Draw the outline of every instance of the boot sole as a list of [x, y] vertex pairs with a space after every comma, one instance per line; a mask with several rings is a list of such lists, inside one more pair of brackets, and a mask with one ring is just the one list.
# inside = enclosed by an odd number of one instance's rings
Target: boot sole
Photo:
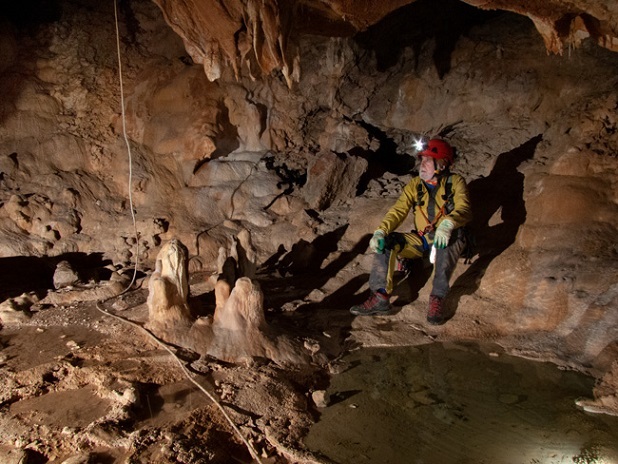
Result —
[[359, 310], [359, 311], [351, 309], [350, 308], [350, 313], [357, 316], [362, 316], [383, 315], [388, 315], [392, 313], [392, 308], [387, 308], [389, 309], [381, 310], [365, 311]]

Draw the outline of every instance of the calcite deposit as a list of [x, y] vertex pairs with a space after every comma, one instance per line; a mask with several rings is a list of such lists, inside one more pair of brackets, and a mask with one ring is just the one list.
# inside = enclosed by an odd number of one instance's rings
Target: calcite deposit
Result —
[[[164, 341], [189, 348], [198, 354], [210, 356], [225, 362], [251, 364], [260, 359], [267, 359], [283, 365], [309, 362], [310, 357], [303, 346], [284, 334], [274, 332], [266, 322], [264, 311], [264, 297], [259, 285], [246, 276], [237, 264], [237, 258], [229, 257], [223, 265], [214, 288], [216, 303], [213, 317], [196, 319], [191, 312], [188, 289], [188, 271], [186, 249], [181, 243], [174, 239], [162, 246], [157, 259], [156, 267], [149, 281], [147, 328]], [[237, 256], [236, 242], [232, 254]]]
[[[214, 80], [221, 76], [225, 67], [232, 67], [237, 78], [244, 71], [251, 76], [281, 71], [289, 87], [300, 78], [301, 58], [298, 49], [299, 36], [305, 34], [351, 36], [374, 25], [390, 14], [396, 15], [398, 10], [419, 0], [390, 0], [377, 3], [364, 0], [336, 0], [325, 3], [317, 0], [298, 0], [283, 2], [275, 0], [261, 1], [220, 0], [215, 2], [203, 3], [192, 0], [169, 1], [155, 0], [163, 12], [168, 23], [182, 37], [186, 48], [196, 62], [202, 64], [209, 79]], [[612, 0], [591, 2], [584, 0], [575, 1], [553, 0], [542, 2], [503, 0], [469, 0], [465, 2], [484, 10], [510, 11], [530, 18], [543, 39], [548, 52], [562, 54], [565, 50], [579, 47], [585, 39], [592, 39], [599, 45], [618, 52], [618, 9]], [[455, 7], [454, 1], [434, 7], [437, 21], [450, 22], [448, 6]]]

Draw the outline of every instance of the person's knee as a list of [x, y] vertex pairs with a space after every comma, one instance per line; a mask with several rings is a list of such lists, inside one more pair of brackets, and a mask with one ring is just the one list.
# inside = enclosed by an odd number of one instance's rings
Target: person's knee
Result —
[[404, 235], [398, 232], [394, 232], [386, 236], [385, 241], [385, 248], [397, 252], [404, 249], [407, 243]]

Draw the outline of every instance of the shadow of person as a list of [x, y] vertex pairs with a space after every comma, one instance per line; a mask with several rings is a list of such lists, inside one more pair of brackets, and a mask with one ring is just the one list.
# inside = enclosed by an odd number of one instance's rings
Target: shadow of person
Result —
[[407, 276], [401, 272], [396, 272], [394, 276], [394, 282], [395, 286], [393, 290], [393, 294], [396, 298], [393, 302], [393, 314], [399, 312], [404, 306], [413, 302], [419, 297], [420, 290], [429, 282], [433, 269], [433, 265], [429, 263], [428, 258], [408, 260], [407, 267], [408, 271]]
[[[310, 243], [305, 240], [299, 240], [288, 253], [284, 254], [279, 249], [276, 254], [280, 258], [276, 263], [274, 257], [267, 259], [268, 267], [261, 266], [259, 280], [265, 291], [265, 300], [268, 305], [276, 307], [294, 299], [303, 299], [313, 291], [323, 286], [357, 256], [365, 252], [369, 242], [370, 236], [366, 235], [348, 251], [342, 252], [324, 267], [323, 264], [331, 254], [338, 251], [338, 245], [349, 225], [344, 225], [336, 229], [318, 237]], [[306, 309], [313, 306], [304, 305], [300, 308]]]
[[537, 135], [511, 151], [499, 155], [493, 168], [488, 176], [469, 182], [469, 191], [473, 214], [473, 220], [469, 227], [476, 241], [476, 246], [479, 251], [478, 257], [463, 274], [461, 274], [453, 284], [447, 300], [447, 309], [452, 317], [462, 296], [472, 294], [478, 290], [481, 281], [491, 261], [514, 243], [519, 228], [526, 220], [526, 211], [523, 197], [524, 187], [524, 175], [517, 169], [521, 163], [532, 158], [538, 145], [542, 139], [542, 135]]
[[[324, 265], [328, 257], [338, 250], [338, 245], [348, 226], [344, 225], [330, 232], [318, 237], [310, 243], [301, 240], [275, 264], [272, 259], [266, 260], [269, 264], [268, 269], [263, 268], [258, 280], [264, 291], [265, 307], [280, 308], [290, 301], [304, 300], [293, 312], [285, 313], [285, 318], [278, 317], [274, 324], [291, 322], [295, 328], [302, 328], [304, 334], [322, 338], [323, 333], [328, 331], [330, 339], [321, 341], [329, 346], [327, 351], [334, 355], [343, 349], [344, 341], [349, 333], [354, 316], [348, 311], [350, 306], [356, 302], [360, 303], [361, 295], [355, 295], [368, 279], [366, 274], [356, 276], [319, 302], [306, 302], [307, 298], [311, 292], [322, 287], [356, 257], [366, 252], [371, 235], [367, 234], [358, 241], [350, 250], [339, 253], [336, 258]], [[275, 268], [276, 274], [272, 273]]]
[[297, 275], [313, 272], [321, 275], [325, 274], [320, 269], [323, 263], [331, 253], [337, 251], [337, 247], [348, 226], [344, 225], [332, 231], [318, 237], [311, 242], [302, 239], [292, 246], [291, 251], [283, 256], [277, 266], [278, 272], [284, 276], [288, 274]]

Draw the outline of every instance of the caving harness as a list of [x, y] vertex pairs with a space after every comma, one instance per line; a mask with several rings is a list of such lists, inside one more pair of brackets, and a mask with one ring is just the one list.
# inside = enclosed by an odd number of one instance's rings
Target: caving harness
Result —
[[[443, 217], [451, 213], [455, 209], [454, 198], [454, 193], [452, 187], [452, 175], [448, 174], [445, 184], [445, 190], [442, 196], [444, 203], [433, 219], [422, 208], [425, 204], [424, 196], [425, 192], [422, 182], [418, 182], [416, 200], [414, 208], [419, 207], [421, 214], [427, 223], [423, 229], [414, 231], [422, 240], [423, 247], [423, 251], [427, 252], [431, 248], [426, 238], [428, 234], [435, 232], [437, 222]], [[473, 257], [476, 253], [475, 240], [470, 230], [466, 225], [460, 228], [465, 245], [461, 255], [464, 259], [464, 264], [470, 264]], [[396, 234], [390, 234], [387, 238], [387, 247], [393, 248], [395, 244], [399, 244], [402, 249], [405, 244], [405, 238]], [[397, 270], [408, 273], [410, 269], [410, 259], [398, 257], [397, 262]], [[429, 202], [436, 201], [430, 192]]]
[[[422, 208], [420, 210], [428, 225], [422, 230], [417, 232], [420, 237], [426, 242], [424, 236], [434, 231], [435, 231], [435, 225], [441, 217], [448, 214], [453, 211], [454, 207], [452, 187], [452, 175], [448, 175], [445, 185], [445, 192], [442, 196], [444, 202], [437, 215], [431, 220]], [[425, 201], [423, 199], [424, 193], [422, 181], [417, 184], [417, 193], [416, 204], [420, 207], [425, 205]], [[433, 196], [430, 195], [430, 202], [435, 201]]]

